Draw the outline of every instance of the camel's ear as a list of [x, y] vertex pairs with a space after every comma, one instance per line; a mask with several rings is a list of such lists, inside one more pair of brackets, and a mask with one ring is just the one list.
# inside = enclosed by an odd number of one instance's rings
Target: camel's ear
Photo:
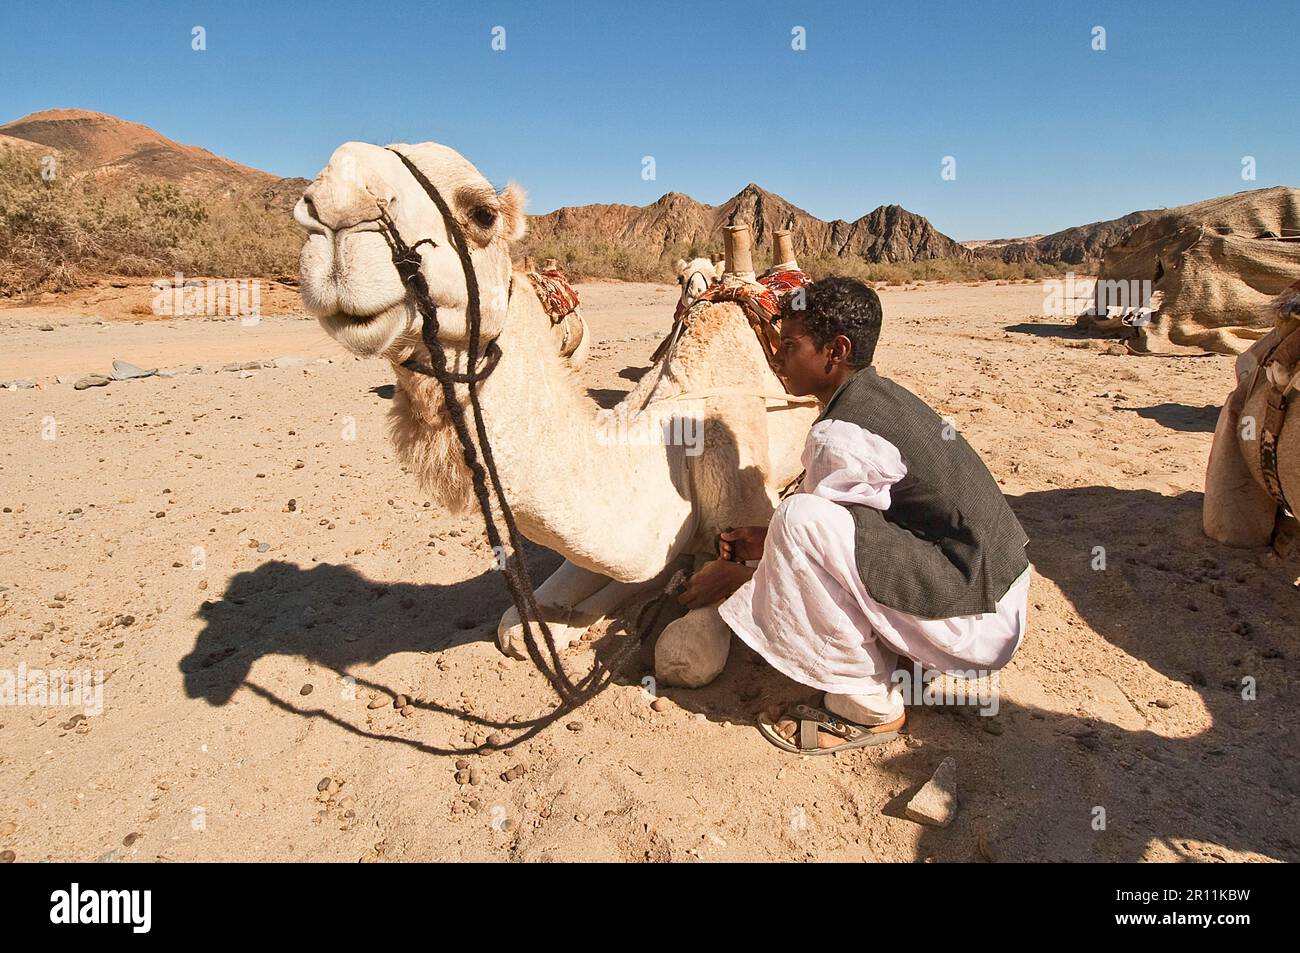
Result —
[[674, 268], [675, 272], [679, 275], [683, 272], [687, 264], [686, 260], [680, 258], [675, 261]]
[[527, 218], [525, 211], [527, 198], [525, 190], [513, 181], [508, 183], [499, 196], [501, 214], [503, 219], [503, 236], [507, 241], [516, 242], [523, 238], [527, 229]]

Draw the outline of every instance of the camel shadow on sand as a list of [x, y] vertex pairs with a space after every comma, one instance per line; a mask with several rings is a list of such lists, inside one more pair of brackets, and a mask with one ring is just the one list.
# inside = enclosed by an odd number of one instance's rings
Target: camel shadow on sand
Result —
[[[498, 619], [511, 602], [500, 573], [489, 570], [472, 579], [450, 585], [375, 582], [346, 565], [322, 563], [307, 569], [275, 560], [236, 575], [221, 598], [203, 603], [198, 613], [204, 624], [191, 651], [179, 663], [186, 694], [215, 706], [225, 705], [239, 688], [246, 687], [276, 707], [299, 716], [323, 718], [357, 735], [404, 744], [432, 754], [454, 753], [401, 735], [382, 734], [361, 728], [311, 704], [310, 696], [287, 698], [248, 679], [255, 661], [269, 655], [297, 656], [333, 671], [340, 679], [352, 678], [357, 691], [373, 690], [394, 698], [400, 689], [372, 682], [353, 674], [354, 667], [371, 665], [396, 653], [415, 652], [432, 656], [465, 643], [493, 640]], [[455, 716], [470, 725], [492, 730], [505, 725], [432, 700], [411, 697], [413, 707]], [[542, 579], [559, 565], [559, 556], [528, 543], [524, 552], [534, 579]], [[524, 731], [513, 741], [517, 744], [543, 729], [562, 711], [534, 722], [510, 726]]]

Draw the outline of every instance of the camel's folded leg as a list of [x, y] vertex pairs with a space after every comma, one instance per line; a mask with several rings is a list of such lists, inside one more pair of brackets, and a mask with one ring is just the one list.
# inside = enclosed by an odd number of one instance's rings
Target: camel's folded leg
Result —
[[668, 625], [660, 635], [655, 647], [655, 674], [663, 685], [695, 688], [708, 684], [720, 674], [725, 667], [729, 652], [732, 632], [720, 615], [716, 606], [692, 610]]
[[[583, 621], [585, 616], [574, 608], [588, 600], [611, 583], [607, 576], [581, 568], [566, 560], [536, 591], [536, 598], [555, 640], [557, 649], [562, 649], [583, 635], [590, 623]], [[524, 632], [517, 609], [512, 605], [504, 614], [498, 626], [497, 643], [502, 652], [518, 659], [528, 658], [524, 640]]]
[[[1261, 547], [1269, 544], [1277, 516], [1277, 504], [1255, 478], [1242, 456], [1243, 450], [1240, 416], [1245, 397], [1243, 384], [1230, 395], [1219, 415], [1207, 469], [1203, 505], [1203, 529], [1209, 537], [1227, 545], [1239, 547]], [[1253, 440], [1245, 446], [1258, 448], [1258, 421], [1252, 431]]]

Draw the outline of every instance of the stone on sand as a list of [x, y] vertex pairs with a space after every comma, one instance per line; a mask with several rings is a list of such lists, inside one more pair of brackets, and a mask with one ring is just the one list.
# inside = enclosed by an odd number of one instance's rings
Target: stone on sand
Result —
[[79, 390], [83, 390], [92, 387], [106, 386], [111, 380], [106, 376], [98, 374], [90, 374], [82, 377], [75, 382], [74, 389]]
[[147, 370], [131, 363], [116, 358], [112, 363], [111, 377], [115, 380], [124, 380], [144, 378], [156, 375], [159, 372], [157, 368]]
[[922, 824], [945, 827], [956, 817], [958, 804], [956, 760], [948, 756], [941, 762], [931, 778], [909, 801], [904, 810], [905, 817]]

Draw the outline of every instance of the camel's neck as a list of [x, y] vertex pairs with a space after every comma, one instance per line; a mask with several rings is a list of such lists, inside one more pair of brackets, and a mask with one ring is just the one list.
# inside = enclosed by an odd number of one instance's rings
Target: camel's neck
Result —
[[[601, 412], [557, 351], [548, 318], [525, 278], [516, 280], [506, 327], [498, 339], [503, 356], [479, 390], [488, 442], [508, 500], [522, 534], [581, 566], [623, 581], [651, 577], [684, 547], [693, 529], [682, 446], [666, 447], [659, 429], [620, 427], [611, 412]], [[436, 383], [401, 371], [406, 399], [395, 404], [394, 432], [405, 459], [445, 501], [470, 489], [456, 439], [444, 414]], [[456, 467], [460, 481], [451, 484], [438, 467]], [[472, 415], [466, 405], [466, 420], [473, 431]]]

